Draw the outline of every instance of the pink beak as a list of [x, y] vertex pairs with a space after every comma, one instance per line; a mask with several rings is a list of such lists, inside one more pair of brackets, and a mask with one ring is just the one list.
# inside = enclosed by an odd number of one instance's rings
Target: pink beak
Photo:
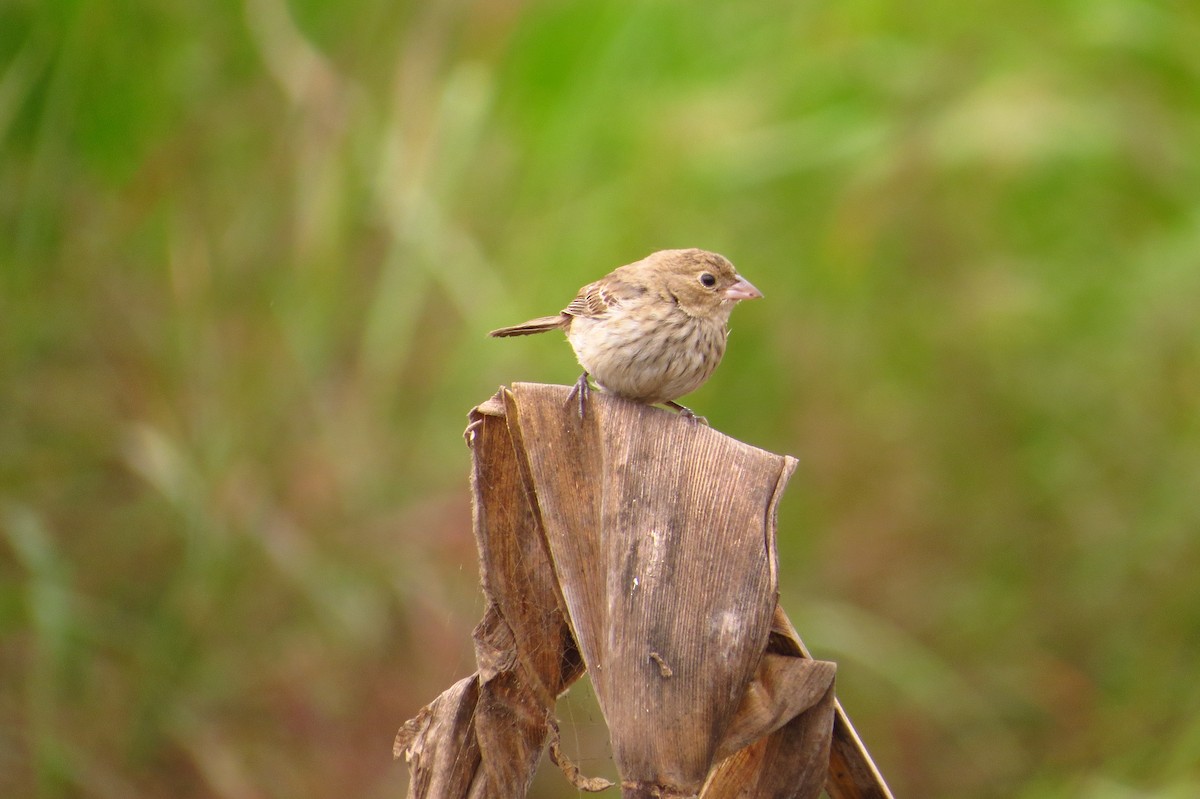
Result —
[[748, 281], [739, 276], [737, 281], [724, 291], [724, 295], [726, 299], [737, 301], [759, 298], [763, 297], [762, 293]]

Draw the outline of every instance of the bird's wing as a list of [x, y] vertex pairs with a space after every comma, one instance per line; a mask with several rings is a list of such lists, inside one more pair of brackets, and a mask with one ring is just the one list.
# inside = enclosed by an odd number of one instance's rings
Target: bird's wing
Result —
[[585, 317], [595, 317], [605, 315], [611, 310], [637, 302], [650, 291], [650, 285], [644, 272], [644, 262], [637, 263], [621, 267], [601, 279], [583, 287], [575, 298], [562, 312], [568, 316]]
[[603, 315], [611, 308], [620, 305], [619, 292], [614, 292], [611, 285], [602, 281], [597, 281], [582, 288], [579, 293], [574, 299], [562, 312], [568, 315], [579, 317], [594, 317]]

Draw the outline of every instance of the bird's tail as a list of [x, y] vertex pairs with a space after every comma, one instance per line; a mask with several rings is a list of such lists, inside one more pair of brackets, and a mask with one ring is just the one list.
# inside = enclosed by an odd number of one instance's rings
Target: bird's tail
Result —
[[530, 320], [520, 324], [491, 331], [488, 336], [495, 337], [505, 337], [527, 335], [544, 332], [556, 329], [561, 329], [564, 319], [562, 313], [552, 316], [542, 317]]

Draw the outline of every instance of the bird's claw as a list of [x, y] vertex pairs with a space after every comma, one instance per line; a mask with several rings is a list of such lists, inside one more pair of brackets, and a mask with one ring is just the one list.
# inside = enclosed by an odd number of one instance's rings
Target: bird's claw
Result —
[[676, 409], [681, 417], [691, 423], [708, 426], [707, 419], [694, 413], [691, 409], [671, 400], [664, 404]]
[[578, 399], [578, 409], [579, 415], [581, 422], [585, 417], [586, 410], [590, 394], [590, 385], [588, 381], [589, 375], [585, 370], [576, 382], [568, 396], [568, 402], [576, 398]]

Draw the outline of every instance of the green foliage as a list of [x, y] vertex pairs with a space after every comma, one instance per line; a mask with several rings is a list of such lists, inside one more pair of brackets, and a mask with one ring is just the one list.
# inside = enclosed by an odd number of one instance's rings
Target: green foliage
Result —
[[[467, 410], [505, 381], [571, 381], [577, 372], [561, 340], [485, 341], [485, 330], [560, 308], [579, 285], [659, 247], [700, 246], [725, 252], [767, 297], [737, 310], [727, 362], [689, 404], [729, 434], [803, 459], [783, 509], [784, 600], [814, 652], [840, 661], [839, 693], [899, 796], [1191, 797], [1200, 785], [1200, 587], [1200, 343], [1195, 310], [1200, 292], [1200, 13], [1188, 4], [1136, 0], [948, 6], [854, 1], [840, 4], [586, 3], [483, 4], [94, 2], [62, 0], [0, 7], [0, 795], [398, 796], [403, 771], [386, 760], [393, 729], [473, 663], [468, 633], [478, 614], [461, 432]], [[544, 774], [537, 795], [573, 795]]]

